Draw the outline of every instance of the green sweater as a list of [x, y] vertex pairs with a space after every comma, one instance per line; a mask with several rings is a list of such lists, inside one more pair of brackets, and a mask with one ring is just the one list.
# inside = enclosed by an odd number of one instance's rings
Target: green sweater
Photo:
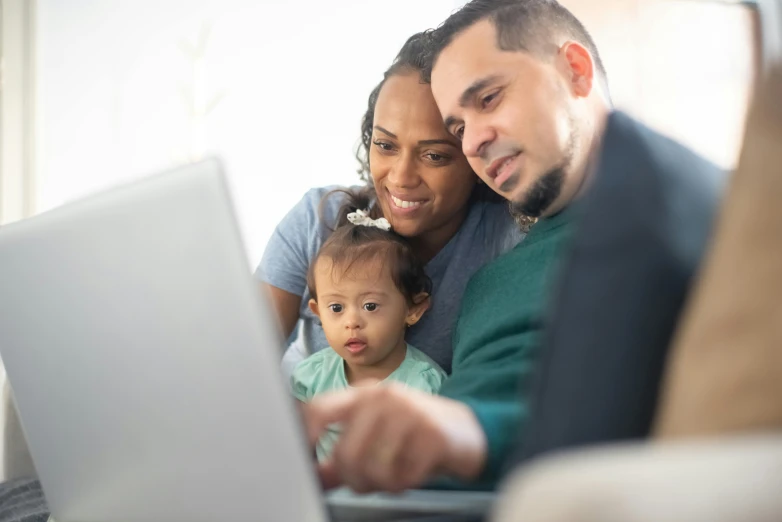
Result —
[[550, 218], [543, 219], [533, 226], [528, 235], [518, 246], [484, 267], [473, 276], [465, 291], [455, 332], [452, 374], [443, 385], [439, 394], [463, 402], [473, 410], [488, 439], [488, 452], [486, 468], [479, 482], [459, 487], [494, 489], [501, 467], [519, 440], [519, 432], [527, 416], [528, 401], [521, 391], [528, 388], [529, 380], [537, 366], [539, 347], [550, 280], [562, 248], [569, 235], [572, 210], [568, 209]]

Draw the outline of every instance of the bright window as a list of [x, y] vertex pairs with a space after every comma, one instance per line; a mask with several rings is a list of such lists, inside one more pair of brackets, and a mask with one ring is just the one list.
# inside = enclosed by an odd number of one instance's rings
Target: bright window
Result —
[[[37, 209], [45, 210], [82, 195], [166, 167], [214, 153], [225, 159], [251, 264], [255, 266], [276, 223], [309, 187], [357, 182], [354, 154], [367, 95], [408, 35], [440, 23], [461, 0], [325, 0], [298, 2], [275, 0], [141, 0], [137, 1], [37, 0], [37, 118], [36, 135]], [[752, 69], [751, 20], [748, 8], [721, 3], [667, 0], [564, 0], [592, 31], [603, 52], [616, 105], [727, 167], [734, 165], [738, 153]]]
[[82, 195], [181, 162], [215, 153], [224, 159], [231, 182], [250, 263], [255, 266], [276, 223], [310, 186], [357, 183], [357, 164], [353, 156], [368, 95], [409, 35], [440, 23], [456, 5], [453, 0], [397, 0], [393, 2], [358, 0], [288, 2], [280, 0], [140, 0], [136, 1], [38, 0], [38, 209], [45, 210]]

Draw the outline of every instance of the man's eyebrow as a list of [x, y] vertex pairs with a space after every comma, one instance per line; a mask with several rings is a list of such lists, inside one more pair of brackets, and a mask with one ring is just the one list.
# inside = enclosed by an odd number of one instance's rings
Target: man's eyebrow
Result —
[[[499, 75], [492, 75], [477, 80], [464, 90], [459, 99], [459, 107], [466, 108], [477, 93], [496, 81], [500, 78]], [[449, 116], [443, 120], [446, 128], [450, 128], [454, 124], [459, 122], [460, 120], [452, 116]]]
[[465, 90], [460, 97], [459, 102], [459, 106], [463, 108], [467, 107], [470, 103], [472, 98], [480, 91], [484, 89], [489, 85], [499, 79], [499, 75], [493, 75], [477, 80]]
[[380, 131], [392, 138], [397, 139], [397, 135], [378, 125], [375, 125], [374, 128], [375, 129]]

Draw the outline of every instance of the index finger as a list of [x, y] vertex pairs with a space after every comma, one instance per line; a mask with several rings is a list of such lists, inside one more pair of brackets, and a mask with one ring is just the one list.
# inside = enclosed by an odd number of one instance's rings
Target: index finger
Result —
[[305, 407], [304, 411], [309, 441], [313, 444], [322, 435], [326, 427], [331, 424], [343, 421], [350, 417], [358, 401], [358, 392], [354, 389], [347, 389], [334, 392], [330, 392], [313, 398]]

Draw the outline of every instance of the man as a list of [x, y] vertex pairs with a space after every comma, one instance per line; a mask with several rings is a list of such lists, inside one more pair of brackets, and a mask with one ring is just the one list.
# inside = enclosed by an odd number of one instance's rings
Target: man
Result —
[[323, 464], [320, 471], [326, 487], [342, 483], [360, 492], [376, 490], [396, 491], [418, 486], [442, 474], [470, 483], [470, 487], [492, 487], [526, 417], [525, 403], [519, 400], [519, 386], [525, 386], [535, 366], [549, 279], [567, 236], [572, 213], [567, 207], [584, 189], [593, 151], [597, 146], [610, 107], [604, 69], [592, 38], [574, 16], [556, 2], [539, 0], [498, 1], [475, 0], [457, 12], [432, 34], [432, 90], [447, 127], [462, 142], [464, 152], [476, 172], [487, 185], [511, 201], [516, 211], [540, 219], [522, 244], [475, 275], [468, 287], [454, 338], [453, 373], [437, 398], [394, 386], [355, 389], [316, 399], [305, 410], [312, 441], [331, 423], [341, 422], [344, 430], [331, 461]]

